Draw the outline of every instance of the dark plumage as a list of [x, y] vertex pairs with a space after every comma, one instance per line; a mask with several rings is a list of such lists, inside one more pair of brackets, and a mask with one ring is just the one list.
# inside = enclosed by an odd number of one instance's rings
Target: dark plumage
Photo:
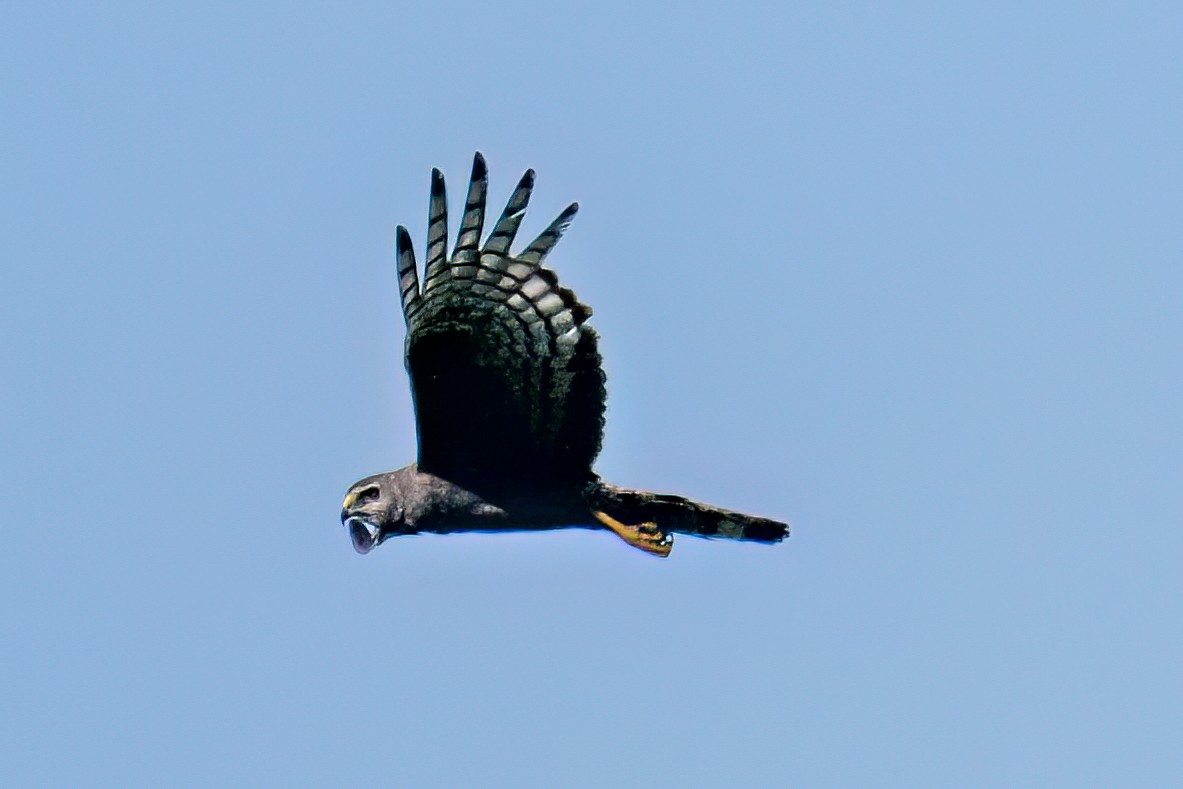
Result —
[[427, 532], [530, 530], [570, 527], [607, 528], [638, 548], [662, 556], [669, 555], [673, 532], [775, 543], [788, 535], [787, 524], [703, 505], [677, 496], [627, 490], [604, 483], [591, 469], [602, 440], [606, 391], [596, 334], [586, 322], [592, 313], [541, 263], [573, 219], [579, 205], [572, 204], [518, 255], [509, 252], [530, 196], [535, 174], [527, 170], [481, 248], [488, 180], [484, 158], [476, 153], [455, 249], [447, 258], [447, 204], [443, 174], [432, 172], [426, 261], [422, 286], [409, 233], [399, 225], [396, 235], [400, 295], [407, 326], [406, 361], [416, 410], [419, 444], [418, 462], [399, 470], [366, 478], [351, 486], [341, 513], [356, 549], [363, 554], [391, 536]]

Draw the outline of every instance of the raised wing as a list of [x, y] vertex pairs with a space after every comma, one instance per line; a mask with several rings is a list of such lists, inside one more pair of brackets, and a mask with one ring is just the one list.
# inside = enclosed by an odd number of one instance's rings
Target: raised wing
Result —
[[437, 169], [432, 174], [426, 265], [421, 289], [410, 234], [400, 225], [397, 231], [397, 256], [402, 303], [407, 325], [406, 360], [415, 405], [419, 443], [419, 468], [489, 496], [542, 494], [584, 484], [594, 477], [591, 468], [601, 444], [606, 393], [595, 331], [584, 323], [592, 313], [541, 264], [577, 212], [578, 204], [569, 205], [523, 252], [512, 256], [510, 248], [527, 206], [534, 180], [533, 170], [526, 171], [484, 245], [480, 248], [487, 190], [487, 167], [479, 151], [475, 157], [463, 216], [452, 258], [447, 258], [447, 210], [444, 178]]

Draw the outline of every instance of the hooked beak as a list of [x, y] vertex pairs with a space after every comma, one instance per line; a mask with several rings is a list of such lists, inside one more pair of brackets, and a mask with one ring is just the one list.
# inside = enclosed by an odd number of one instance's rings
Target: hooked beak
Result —
[[369, 552], [381, 542], [382, 538], [381, 530], [379, 526], [363, 517], [352, 512], [352, 508], [357, 503], [357, 492], [350, 492], [343, 503], [341, 514], [341, 521], [348, 531], [355, 551], [360, 554], [365, 554]]

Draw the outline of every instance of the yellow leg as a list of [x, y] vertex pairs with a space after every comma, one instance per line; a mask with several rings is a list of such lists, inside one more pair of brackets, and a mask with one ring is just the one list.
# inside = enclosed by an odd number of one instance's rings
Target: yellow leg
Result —
[[624, 524], [603, 512], [597, 511], [593, 513], [598, 521], [630, 545], [651, 554], [661, 557], [667, 557], [672, 549], [673, 541], [672, 535], [662, 532], [655, 523], [650, 522], [632, 526]]

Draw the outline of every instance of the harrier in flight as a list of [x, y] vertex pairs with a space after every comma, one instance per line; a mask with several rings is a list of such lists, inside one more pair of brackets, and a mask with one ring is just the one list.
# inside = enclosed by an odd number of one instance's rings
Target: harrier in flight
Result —
[[405, 353], [417, 420], [419, 460], [401, 469], [361, 479], [349, 489], [340, 515], [357, 551], [365, 554], [390, 537], [408, 534], [589, 528], [609, 530], [630, 545], [657, 556], [668, 556], [675, 533], [773, 543], [788, 537], [788, 524], [702, 504], [679, 496], [626, 489], [605, 482], [591, 469], [602, 441], [606, 392], [596, 333], [587, 323], [592, 312], [541, 263], [577, 213], [573, 202], [532, 243], [516, 254], [510, 251], [534, 184], [534, 171], [526, 171], [482, 247], [488, 172], [482, 155], [476, 153], [455, 249], [449, 258], [445, 182], [439, 169], [432, 172], [425, 268], [421, 282], [410, 235], [404, 226], [397, 227], [396, 245], [399, 286], [407, 329]]

